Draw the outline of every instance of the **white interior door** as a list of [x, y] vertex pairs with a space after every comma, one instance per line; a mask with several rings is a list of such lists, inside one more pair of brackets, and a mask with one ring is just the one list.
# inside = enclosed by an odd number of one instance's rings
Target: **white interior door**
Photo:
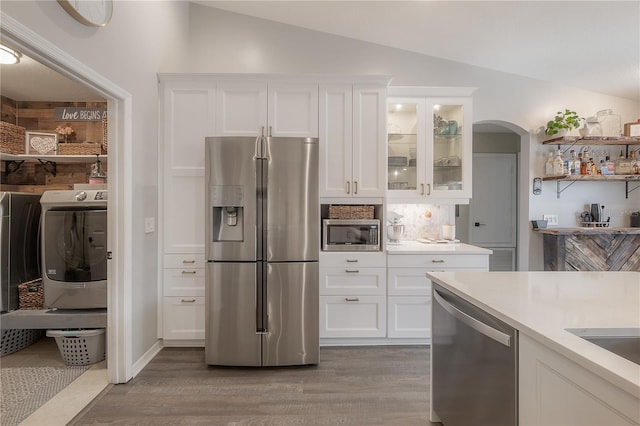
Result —
[[470, 203], [470, 244], [491, 248], [498, 248], [517, 247], [517, 153], [475, 153], [473, 157], [473, 197]]

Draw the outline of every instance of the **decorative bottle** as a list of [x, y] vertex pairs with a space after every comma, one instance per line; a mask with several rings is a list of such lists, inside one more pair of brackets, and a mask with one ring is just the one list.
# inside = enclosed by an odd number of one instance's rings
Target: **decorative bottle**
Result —
[[630, 165], [631, 169], [631, 174], [640, 174], [640, 162], [636, 157], [636, 152], [632, 150], [629, 154]]
[[556, 153], [556, 155], [553, 161], [553, 175], [555, 176], [559, 176], [563, 175], [564, 169], [564, 163], [562, 157], [562, 152], [559, 148]]
[[631, 162], [624, 155], [622, 151], [621, 150], [620, 157], [615, 163], [615, 173], [616, 175], [620, 175], [631, 174]]
[[545, 175], [548, 176], [553, 176], [553, 167], [554, 163], [553, 152], [548, 152], [548, 157], [545, 163]]
[[588, 151], [585, 150], [582, 154], [582, 156], [580, 166], [580, 173], [581, 175], [585, 175], [589, 174], [589, 160]]
[[569, 173], [570, 175], [574, 175], [579, 174], [579, 171], [580, 165], [577, 158], [575, 150], [571, 150], [570, 152], [569, 169]]

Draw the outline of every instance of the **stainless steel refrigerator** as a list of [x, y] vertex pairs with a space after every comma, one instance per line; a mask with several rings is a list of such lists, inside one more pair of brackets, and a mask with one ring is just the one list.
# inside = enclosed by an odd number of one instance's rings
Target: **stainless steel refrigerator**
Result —
[[319, 363], [319, 271], [318, 266], [319, 244], [318, 140], [314, 138], [210, 137], [206, 139], [206, 291], [205, 359], [207, 364], [233, 366], [277, 366], [315, 364]]

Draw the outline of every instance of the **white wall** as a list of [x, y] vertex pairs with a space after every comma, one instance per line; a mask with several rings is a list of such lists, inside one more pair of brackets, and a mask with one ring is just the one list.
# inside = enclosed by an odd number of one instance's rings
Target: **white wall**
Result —
[[[510, 123], [524, 135], [522, 158], [525, 167], [520, 190], [525, 198], [520, 219], [523, 223], [544, 213], [560, 214], [560, 226], [575, 226], [574, 214], [585, 204], [596, 199], [620, 212], [640, 209], [640, 194], [638, 190], [625, 201], [622, 183], [596, 184], [586, 187], [581, 182], [565, 192], [560, 200], [556, 199], [553, 183], [545, 182], [542, 196], [533, 196], [530, 190], [532, 179], [540, 174], [544, 153], [550, 148], [540, 145], [539, 138], [540, 128], [561, 109], [570, 108], [582, 116], [589, 116], [604, 108], [610, 108], [622, 116], [623, 123], [637, 120], [640, 115], [640, 103], [629, 100], [494, 71], [418, 54], [241, 15], [198, 5], [191, 5], [190, 70], [194, 72], [313, 74], [372, 74], [393, 76], [391, 85], [446, 86], [466, 86], [478, 88], [473, 96], [473, 109], [474, 123], [488, 121]], [[530, 233], [530, 242], [523, 248], [529, 269], [542, 269], [542, 248], [540, 235]], [[529, 233], [529, 223], [520, 231]]]
[[109, 25], [103, 28], [93, 28], [82, 25], [69, 16], [56, 1], [11, 1], [3, 0], [1, 6], [3, 12], [97, 72], [132, 95], [133, 111], [132, 123], [133, 151], [133, 226], [132, 235], [134, 259], [131, 301], [133, 308], [131, 329], [132, 363], [139, 359], [156, 341], [157, 319], [157, 234], [144, 234], [144, 217], [157, 217], [158, 211], [157, 199], [158, 105], [157, 72], [164, 70], [184, 71], [183, 66], [186, 62], [184, 47], [188, 45], [188, 4], [183, 2], [147, 2], [137, 1], [115, 2], [113, 19]]

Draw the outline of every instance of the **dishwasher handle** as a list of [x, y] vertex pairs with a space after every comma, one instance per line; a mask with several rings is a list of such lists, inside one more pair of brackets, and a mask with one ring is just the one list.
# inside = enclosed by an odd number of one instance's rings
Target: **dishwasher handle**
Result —
[[467, 314], [458, 309], [442, 298], [442, 296], [434, 289], [433, 294], [434, 298], [438, 304], [450, 314], [470, 327], [486, 336], [507, 347], [511, 347], [511, 336], [508, 335], [490, 326]]

